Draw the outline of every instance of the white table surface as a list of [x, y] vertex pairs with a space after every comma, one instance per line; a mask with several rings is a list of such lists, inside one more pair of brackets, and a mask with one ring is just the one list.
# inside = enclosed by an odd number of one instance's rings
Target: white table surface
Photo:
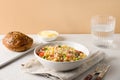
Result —
[[[83, 45], [87, 46], [89, 50], [99, 49], [103, 51], [107, 54], [108, 64], [112, 65], [111, 66], [110, 70], [109, 71], [104, 78], [104, 80], [119, 80], [120, 78], [120, 47], [119, 47], [112, 49], [105, 49], [99, 48], [95, 46], [94, 45], [92, 42], [92, 36], [89, 34], [61, 34], [58, 38], [57, 40], [60, 41], [64, 41], [62, 40], [69, 41], [73, 41], [78, 43], [82, 43]], [[28, 54], [19, 59], [5, 67], [1, 69], [0, 70], [0, 80], [47, 80], [44, 78], [39, 77], [41, 76], [32, 75], [25, 73], [21, 71], [21, 64], [26, 62], [27, 61], [32, 58], [35, 58], [33, 54], [33, 51]], [[77, 78], [74, 80], [82, 80], [85, 75], [89, 73], [92, 69], [89, 70], [83, 74], [81, 75]], [[119, 39], [119, 40], [117, 40], [118, 43], [116, 44], [120, 43], [120, 39], [120, 34], [119, 34], [114, 35], [117, 37], [114, 37]], [[35, 40], [39, 41], [38, 40], [37, 36], [32, 34], [33, 35], [29, 35], [35, 39], [33, 40]], [[0, 35], [0, 40], [2, 39], [4, 35]]]

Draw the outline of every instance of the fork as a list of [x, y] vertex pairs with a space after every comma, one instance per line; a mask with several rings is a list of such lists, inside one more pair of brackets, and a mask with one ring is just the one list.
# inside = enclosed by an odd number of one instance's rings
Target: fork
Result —
[[98, 64], [94, 72], [91, 73], [87, 75], [84, 79], [85, 80], [91, 80], [95, 77], [94, 76], [98, 75], [97, 76], [95, 79], [96, 80], [102, 80], [102, 78], [103, 78], [105, 74], [108, 70], [110, 67], [110, 65], [108, 65], [105, 63], [102, 62]]
[[42, 76], [48, 78], [52, 80], [63, 80], [63, 79], [57, 76], [47, 73], [30, 73], [32, 74]]
[[104, 67], [104, 71], [99, 74], [96, 78], [95, 80], [102, 80], [102, 78], [103, 78], [105, 74], [108, 70], [110, 67], [110, 65], [106, 65], [108, 66]]

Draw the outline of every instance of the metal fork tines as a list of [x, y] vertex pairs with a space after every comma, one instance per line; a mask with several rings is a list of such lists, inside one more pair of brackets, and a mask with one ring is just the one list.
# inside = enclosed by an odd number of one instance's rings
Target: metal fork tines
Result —
[[[102, 80], [102, 78], [103, 78], [105, 74], [108, 70], [110, 67], [110, 65], [108, 65], [105, 63], [102, 62], [98, 64], [94, 72], [91, 73], [87, 75], [84, 79], [84, 80]], [[98, 77], [95, 77], [96, 76]], [[93, 79], [93, 78], [94, 78], [95, 79]]]

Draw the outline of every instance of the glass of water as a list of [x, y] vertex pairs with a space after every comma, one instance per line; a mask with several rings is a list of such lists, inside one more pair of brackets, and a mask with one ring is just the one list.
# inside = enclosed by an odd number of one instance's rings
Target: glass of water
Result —
[[96, 46], [104, 48], [109, 48], [113, 47], [113, 42], [114, 38], [113, 40], [114, 36], [115, 24], [115, 18], [112, 16], [93, 16], [91, 19], [91, 33], [93, 36], [93, 42]]

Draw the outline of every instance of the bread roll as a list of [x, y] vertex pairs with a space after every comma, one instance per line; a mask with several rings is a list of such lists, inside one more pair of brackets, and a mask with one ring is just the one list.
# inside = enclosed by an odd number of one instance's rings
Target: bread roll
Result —
[[16, 31], [11, 31], [13, 32], [10, 32], [4, 37], [2, 41], [5, 47], [6, 47], [10, 50], [20, 52], [28, 50], [30, 47], [31, 49], [31, 47], [33, 43], [33, 39], [26, 35], [20, 32]]

